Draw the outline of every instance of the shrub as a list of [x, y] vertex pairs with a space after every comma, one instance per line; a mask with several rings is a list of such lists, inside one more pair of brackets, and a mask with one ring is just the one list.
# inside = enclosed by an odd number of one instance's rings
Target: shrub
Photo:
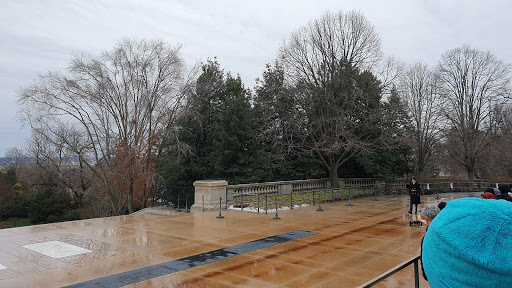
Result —
[[7, 197], [0, 202], [0, 219], [19, 218], [27, 218], [27, 207], [29, 206], [30, 200], [26, 195], [22, 194], [13, 194], [12, 197]]
[[22, 184], [16, 183], [18, 184], [16, 184], [12, 187], [12, 191], [16, 193], [20, 193], [23, 192], [24, 189]]
[[33, 224], [51, 222], [56, 222], [64, 220], [64, 214], [67, 209], [67, 206], [64, 197], [51, 191], [47, 190], [46, 191], [38, 192], [32, 198], [28, 207], [28, 216], [30, 220]]
[[80, 211], [77, 209], [72, 210], [68, 211], [64, 217], [64, 220], [67, 221], [80, 220], [81, 218]]

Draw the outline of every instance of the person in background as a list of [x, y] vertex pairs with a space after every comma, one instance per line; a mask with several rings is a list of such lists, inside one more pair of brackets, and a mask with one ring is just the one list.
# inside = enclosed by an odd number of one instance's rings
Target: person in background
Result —
[[512, 203], [505, 201], [492, 201], [476, 198], [464, 198], [450, 201], [442, 212], [438, 214], [429, 226], [422, 243], [422, 266], [431, 288], [448, 287], [508, 288], [512, 287]]
[[428, 227], [431, 223], [432, 221], [437, 215], [441, 210], [437, 205], [428, 205], [422, 209], [421, 213], [425, 216], [425, 220], [421, 220], [421, 222], [425, 225], [425, 229], [428, 229]]
[[[426, 231], [428, 231], [428, 227], [429, 227], [433, 219], [438, 215], [441, 210], [438, 206], [434, 205], [427, 205], [426, 207], [422, 209], [421, 213], [425, 216], [425, 220], [420, 220], [425, 226]], [[429, 281], [428, 280], [426, 276], [422, 265], [422, 274], [425, 280]], [[422, 238], [422, 244], [424, 240]], [[441, 202], [445, 204], [447, 203], [443, 202]]]
[[512, 197], [507, 193], [511, 192], [510, 186], [509, 186], [506, 184], [501, 184], [498, 186], [499, 192], [500, 190], [500, 195], [496, 194], [495, 198], [498, 200], [501, 199], [506, 200], [512, 202]]
[[485, 192], [483, 193], [482, 193], [480, 198], [485, 199], [496, 199], [493, 193], [489, 192]]
[[421, 185], [416, 181], [416, 177], [412, 175], [412, 179], [410, 183], [406, 185], [406, 188], [408, 188], [410, 197], [410, 208], [408, 212], [410, 214], [412, 214], [412, 209], [414, 203], [415, 206], [415, 214], [417, 214], [417, 208], [418, 204], [421, 204], [420, 194], [421, 192]]
[[484, 192], [484, 193], [487, 192], [491, 193], [495, 196], [497, 195], [501, 195], [501, 193], [499, 189], [497, 188], [487, 188]]

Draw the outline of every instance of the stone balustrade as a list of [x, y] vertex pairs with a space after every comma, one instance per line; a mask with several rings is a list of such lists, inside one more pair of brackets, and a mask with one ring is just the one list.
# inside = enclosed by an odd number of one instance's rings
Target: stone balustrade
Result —
[[[239, 200], [242, 196], [261, 195], [275, 195], [306, 192], [332, 188], [329, 179], [310, 179], [303, 180], [272, 182], [230, 185], [224, 180], [202, 180], [194, 182], [195, 192], [195, 204], [191, 207], [191, 211], [219, 209], [219, 198], [222, 198], [222, 205], [223, 209], [227, 201]], [[389, 193], [395, 193], [399, 191], [405, 191], [406, 179], [398, 179], [388, 182], [378, 181], [374, 179], [366, 178], [348, 178], [344, 179], [339, 179], [340, 188], [352, 188], [375, 189], [380, 192]], [[444, 191], [446, 192], [451, 191], [455, 192], [462, 191], [482, 191], [490, 185], [494, 186], [495, 183], [481, 182], [439, 182], [437, 183], [421, 183], [425, 192]]]
[[303, 192], [330, 188], [330, 183], [328, 179], [311, 179], [307, 180], [284, 181], [276, 182], [254, 183], [250, 184], [228, 185], [227, 188], [227, 199], [230, 201], [238, 198], [242, 195], [253, 195], [257, 194], [262, 195], [290, 194], [290, 193]]

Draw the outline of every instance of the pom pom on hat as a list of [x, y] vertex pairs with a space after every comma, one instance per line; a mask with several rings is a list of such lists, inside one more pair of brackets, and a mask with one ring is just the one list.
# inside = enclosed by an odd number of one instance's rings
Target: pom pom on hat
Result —
[[507, 201], [492, 201], [475, 198], [467, 198], [449, 201], [446, 206], [436, 217], [427, 231], [422, 244], [422, 265], [431, 287], [512, 287], [512, 203]]

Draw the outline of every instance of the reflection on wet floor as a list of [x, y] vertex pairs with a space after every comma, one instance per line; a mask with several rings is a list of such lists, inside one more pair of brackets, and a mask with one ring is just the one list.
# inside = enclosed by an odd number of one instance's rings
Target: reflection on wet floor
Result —
[[[280, 220], [274, 220], [271, 215], [229, 210], [223, 211], [224, 219], [217, 219], [218, 211], [171, 215], [138, 214], [7, 229], [0, 230], [0, 287], [62, 287], [122, 275], [138, 281], [124, 282], [125, 287], [355, 287], [413, 257], [419, 253], [420, 244], [425, 230], [419, 226], [409, 227], [409, 221], [421, 219], [422, 215], [408, 215], [408, 197], [381, 196], [377, 202], [372, 197], [352, 200], [353, 206], [347, 206], [346, 202], [322, 203], [323, 212], [317, 212], [314, 206], [279, 212]], [[414, 273], [411, 267], [396, 274], [375, 287], [411, 287], [414, 282]], [[46, 242], [55, 244], [64, 243], [61, 251], [75, 247], [90, 251], [86, 253], [53, 254], [26, 248]], [[419, 210], [425, 205], [478, 194], [443, 194], [440, 200], [431, 195], [423, 197]], [[304, 237], [291, 237], [293, 231], [314, 232]], [[428, 287], [428, 283], [420, 279], [420, 287]], [[261, 247], [258, 241], [272, 245]], [[245, 245], [254, 245], [250, 250]]]
[[93, 280], [73, 285], [66, 287], [121, 287], [126, 285], [140, 282], [192, 268], [222, 260], [247, 253], [257, 250], [316, 234], [315, 232], [303, 231], [293, 231], [290, 232], [228, 247], [172, 261], [138, 269]]

